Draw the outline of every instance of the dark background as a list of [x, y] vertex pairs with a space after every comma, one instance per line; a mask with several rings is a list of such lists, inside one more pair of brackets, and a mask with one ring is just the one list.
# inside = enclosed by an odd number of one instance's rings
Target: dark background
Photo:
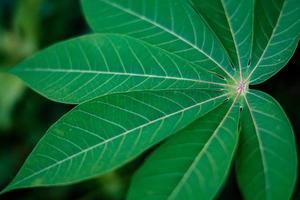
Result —
[[[26, 88], [21, 81], [7, 74], [3, 73], [24, 58], [29, 56], [38, 50], [62, 40], [89, 32], [81, 12], [78, 0], [0, 0], [0, 191], [11, 180], [35, 145], [45, 132], [49, 126], [65, 113], [73, 107], [52, 102]], [[123, 198], [128, 187], [131, 175], [147, 155], [147, 153], [138, 159], [116, 171], [95, 179], [70, 186], [32, 189], [24, 189], [11, 192], [1, 196], [0, 199], [75, 199], [86, 200], [95, 199], [118, 200]], [[271, 79], [264, 83], [254, 87], [270, 94], [279, 101], [289, 117], [294, 128], [299, 149], [300, 139], [299, 133], [300, 129], [300, 94], [299, 67], [299, 57], [296, 53], [285, 68]], [[241, 199], [233, 173], [231, 174], [218, 199]], [[297, 186], [293, 199], [300, 199], [300, 190]]]

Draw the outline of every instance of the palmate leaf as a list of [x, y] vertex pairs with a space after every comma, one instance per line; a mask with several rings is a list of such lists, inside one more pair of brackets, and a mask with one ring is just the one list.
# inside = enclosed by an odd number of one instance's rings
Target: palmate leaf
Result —
[[230, 101], [216, 109], [212, 111], [203, 117], [199, 119], [177, 134], [173, 136], [165, 143], [155, 150], [136, 174], [133, 179], [133, 183], [129, 191], [129, 200], [142, 199], [212, 199], [216, 194], [220, 187], [223, 183], [228, 173], [238, 141], [238, 132], [239, 110], [238, 103]]
[[116, 94], [98, 98], [78, 106], [63, 117], [54, 124], [40, 141], [28, 158], [16, 177], [3, 192], [18, 188], [67, 184], [90, 178], [109, 171], [125, 163], [168, 136], [183, 128], [197, 118], [205, 114], [223, 102], [227, 98], [227, 94], [211, 92], [205, 92], [197, 90], [192, 90], [188, 91], [146, 92], [139, 92], [123, 94]]
[[215, 34], [210, 28], [205, 20], [198, 15], [193, 9], [187, 0], [166, 0], [162, 1], [158, 0], [120, 0], [82, 0], [83, 9], [87, 20], [94, 31], [99, 32], [119, 33], [129, 35], [152, 44], [175, 54], [188, 60], [193, 63], [210, 70], [215, 71], [225, 76], [233, 78], [234, 71], [232, 67], [227, 53]]
[[240, 187], [244, 195], [245, 199], [273, 199], [275, 200], [290, 199], [296, 181], [297, 173], [297, 159], [295, 142], [292, 129], [288, 119], [279, 104], [271, 96], [259, 91], [251, 90], [247, 95], [245, 99], [245, 108], [241, 118], [242, 125], [241, 136], [237, 158], [237, 174]]
[[[159, 147], [143, 166], [133, 180], [129, 199], [150, 198], [154, 197], [173, 199], [213, 199], [225, 180], [236, 147], [239, 134], [241, 135], [237, 159], [237, 171], [239, 184], [245, 199], [288, 199], [291, 195], [295, 182], [297, 165], [295, 145], [291, 126], [279, 105], [270, 97], [263, 93], [249, 90], [247, 86], [263, 82], [280, 70], [288, 60], [294, 51], [299, 39], [299, 15], [300, 1], [296, 0], [210, 0], [82, 0], [82, 6], [89, 24], [96, 34], [80, 37], [58, 44], [39, 53], [17, 66], [12, 72], [23, 79], [30, 87], [50, 99], [65, 103], [80, 104], [51, 127], [29, 157], [14, 180], [4, 191], [27, 187], [68, 184], [87, 179], [115, 169], [176, 132], [181, 132]], [[241, 125], [238, 133], [239, 113], [238, 105], [243, 108]], [[185, 129], [191, 123], [209, 112], [209, 114]], [[231, 100], [226, 105], [222, 104], [227, 98]]]
[[254, 16], [255, 16], [253, 48], [251, 65], [249, 69], [245, 71], [248, 76], [246, 80], [251, 82], [251, 84], [258, 84], [268, 79], [276, 73], [283, 67], [284, 67], [296, 49], [300, 36], [300, 0], [256, 0], [255, 11]]
[[98, 97], [113, 93], [146, 90], [197, 89], [220, 88], [225, 85], [223, 80], [216, 76], [189, 63], [185, 60], [178, 57], [159, 48], [136, 39], [122, 35], [110, 34], [93, 34], [70, 40], [54, 46], [40, 52], [17, 66], [12, 72], [20, 77], [27, 82], [30, 87], [52, 100], [67, 103], [80, 103]]

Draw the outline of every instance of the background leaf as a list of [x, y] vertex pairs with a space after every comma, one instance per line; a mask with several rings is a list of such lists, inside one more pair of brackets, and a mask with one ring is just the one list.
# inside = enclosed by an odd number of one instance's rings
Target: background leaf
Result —
[[24, 91], [24, 86], [22, 82], [18, 79], [15, 77], [6, 74], [2, 74], [0, 73], [0, 123], [0, 129], [1, 131], [6, 129], [10, 127], [11, 125], [11, 118], [13, 109], [15, 105], [20, 99]]
[[290, 199], [294, 188], [297, 175], [297, 159], [295, 142], [292, 128], [284, 112], [278, 103], [270, 96], [260, 91], [252, 90], [247, 94], [245, 101], [245, 107], [241, 120], [242, 124], [241, 136], [237, 158], [237, 173], [239, 184], [245, 199]]
[[219, 94], [208, 92], [204, 92], [197, 90], [185, 91], [164, 92], [145, 92], [111, 95], [96, 99], [78, 106], [67, 114], [53, 125], [35, 148], [13, 181], [3, 192], [18, 188], [67, 184], [75, 182], [96, 176], [112, 170], [127, 162], [158, 142], [186, 126], [194, 120], [203, 115], [222, 103], [226, 98], [226, 94]]

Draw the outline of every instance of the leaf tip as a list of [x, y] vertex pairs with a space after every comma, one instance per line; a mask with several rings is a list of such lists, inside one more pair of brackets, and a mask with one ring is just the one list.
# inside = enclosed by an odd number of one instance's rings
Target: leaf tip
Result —
[[11, 188], [10, 190], [9, 184], [8, 186], [4, 188], [4, 189], [0, 191], [0, 196], [3, 195], [8, 192], [12, 190]]
[[9, 73], [15, 75], [17, 75], [20, 71], [20, 65], [22, 64], [18, 64], [14, 66], [8, 70]]

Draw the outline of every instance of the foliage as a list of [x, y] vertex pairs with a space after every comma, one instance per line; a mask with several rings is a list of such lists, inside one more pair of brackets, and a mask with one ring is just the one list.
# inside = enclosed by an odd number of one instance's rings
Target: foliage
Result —
[[157, 147], [134, 176], [127, 199], [181, 199], [214, 198], [224, 183], [235, 157], [238, 182], [245, 199], [289, 199], [292, 194], [296, 180], [297, 168], [297, 158], [293, 131], [288, 119], [279, 104], [270, 96], [260, 91], [249, 89], [249, 85], [253, 85], [264, 82], [280, 70], [289, 60], [296, 48], [300, 34], [299, 0], [247, 0], [243, 1], [223, 0], [176, 0], [154, 1], [142, 0], [82, 0], [82, 6], [88, 22], [95, 33], [59, 43], [40, 52], [15, 67], [11, 72], [26, 82], [29, 87], [53, 101], [78, 105], [54, 124], [40, 141], [26, 161], [15, 178], [3, 191], [31, 187], [70, 184], [106, 173], [130, 161], [151, 147], [167, 138], [167, 141]]

